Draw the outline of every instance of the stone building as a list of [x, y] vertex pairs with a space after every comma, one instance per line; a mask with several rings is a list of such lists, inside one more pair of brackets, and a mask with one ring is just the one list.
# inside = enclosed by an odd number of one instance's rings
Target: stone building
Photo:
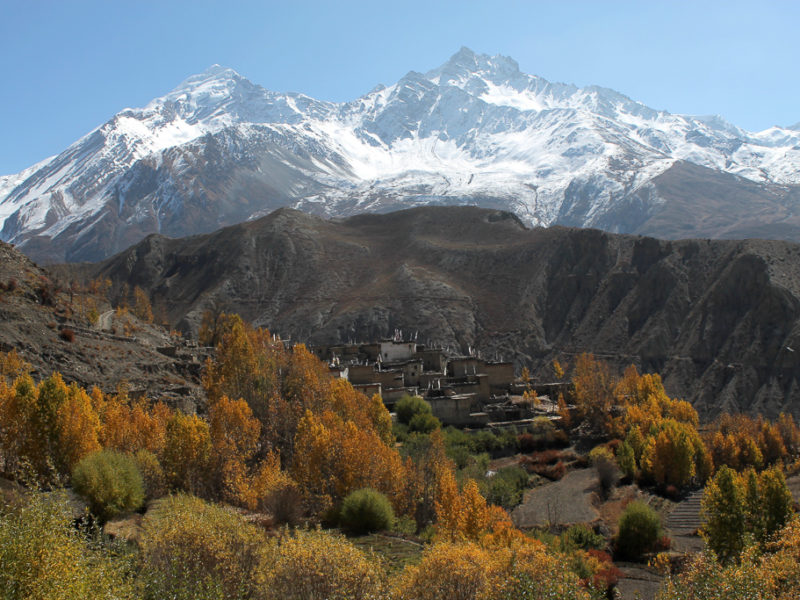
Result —
[[444, 424], [461, 426], [482, 424], [487, 418], [484, 407], [506, 401], [515, 383], [513, 363], [507, 362], [491, 362], [472, 355], [448, 357], [444, 349], [428, 348], [411, 340], [404, 340], [397, 334], [391, 339], [369, 344], [320, 346], [311, 349], [317, 356], [329, 362], [339, 376], [345, 376], [356, 388], [369, 395], [379, 393], [390, 410], [396, 401], [406, 394], [420, 394], [431, 404], [433, 412]]

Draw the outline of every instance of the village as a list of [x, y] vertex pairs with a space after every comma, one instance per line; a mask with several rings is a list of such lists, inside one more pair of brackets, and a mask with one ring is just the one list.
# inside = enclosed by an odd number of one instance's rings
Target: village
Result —
[[435, 348], [404, 339], [401, 331], [395, 331], [392, 338], [370, 343], [322, 346], [316, 346], [309, 348], [316, 356], [327, 363], [333, 375], [347, 380], [357, 389], [368, 396], [378, 394], [391, 412], [396, 402], [404, 396], [421, 396], [430, 404], [433, 415], [444, 425], [466, 428], [526, 426], [537, 416], [547, 415], [557, 419], [555, 401], [559, 392], [565, 392], [568, 384], [525, 381], [515, 376], [513, 362], [484, 360], [473, 350], [466, 356], [452, 354], [442, 348]]

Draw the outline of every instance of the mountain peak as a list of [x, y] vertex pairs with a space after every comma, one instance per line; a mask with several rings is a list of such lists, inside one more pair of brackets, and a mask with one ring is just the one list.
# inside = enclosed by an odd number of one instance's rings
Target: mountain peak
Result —
[[216, 77], [223, 76], [239, 76], [239, 74], [234, 70], [228, 67], [223, 66], [216, 63], [210, 66], [201, 73], [204, 75]]
[[193, 89], [210, 82], [219, 82], [223, 83], [240, 81], [244, 79], [240, 74], [233, 69], [216, 64], [213, 64], [203, 71], [187, 78], [176, 87], [174, 91]]
[[440, 84], [454, 84], [459, 87], [463, 86], [466, 82], [475, 78], [488, 80], [497, 83], [504, 83], [522, 76], [517, 62], [509, 57], [498, 55], [492, 56], [485, 54], [477, 54], [467, 47], [462, 47], [458, 52], [451, 56], [449, 60], [439, 67], [427, 73], [425, 77]]
[[499, 72], [505, 74], [514, 74], [519, 73], [519, 65], [514, 59], [506, 56], [500, 55], [477, 54], [469, 48], [462, 46], [460, 50], [451, 57], [440, 69], [453, 68], [459, 69], [460, 68], [472, 72]]
[[462, 46], [459, 51], [452, 55], [446, 64], [461, 66], [469, 68], [477, 66], [477, 56], [472, 50], [465, 46]]

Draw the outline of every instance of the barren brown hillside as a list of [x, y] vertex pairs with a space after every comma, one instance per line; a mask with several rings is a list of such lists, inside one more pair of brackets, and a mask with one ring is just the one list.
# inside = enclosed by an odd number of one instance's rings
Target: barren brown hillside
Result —
[[620, 367], [632, 363], [645, 370], [662, 372], [669, 392], [690, 399], [704, 416], [739, 409], [773, 416], [784, 410], [800, 416], [800, 245], [774, 241], [668, 241], [569, 228], [527, 229], [510, 213], [470, 207], [420, 208], [383, 215], [365, 215], [334, 222], [283, 208], [259, 220], [220, 230], [213, 234], [173, 240], [155, 235], [103, 263], [81, 267], [83, 277], [109, 277], [117, 284], [140, 285], [169, 307], [169, 319], [185, 331], [195, 331], [203, 311], [210, 307], [238, 312], [248, 319], [298, 341], [321, 343], [377, 339], [401, 328], [406, 336], [418, 333], [418, 341], [442, 344], [463, 351], [475, 346], [487, 357], [500, 357], [531, 365], [541, 378], [547, 378], [552, 358], [568, 359], [576, 353], [590, 350]]
[[[105, 391], [115, 391], [121, 383], [133, 394], [168, 400], [171, 404], [189, 408], [202, 398], [199, 382], [200, 362], [195, 350], [184, 346], [182, 341], [171, 336], [163, 328], [142, 322], [130, 313], [117, 316], [103, 294], [90, 295], [83, 290], [70, 289], [71, 281], [40, 268], [8, 244], [0, 242], [0, 351], [16, 350], [32, 366], [35, 379], [41, 379], [58, 370], [67, 382], [76, 382], [85, 387], [97, 386]], [[87, 318], [90, 305], [96, 308], [95, 320]]]

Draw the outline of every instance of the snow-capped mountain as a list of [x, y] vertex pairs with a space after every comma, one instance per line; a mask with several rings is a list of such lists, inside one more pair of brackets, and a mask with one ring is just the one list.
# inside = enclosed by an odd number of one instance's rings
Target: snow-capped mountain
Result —
[[[610, 89], [553, 83], [521, 72], [516, 62], [507, 57], [478, 55], [463, 47], [444, 65], [425, 74], [411, 72], [391, 87], [380, 86], [355, 101], [339, 104], [318, 101], [298, 93], [274, 93], [252, 83], [234, 71], [215, 65], [140, 109], [126, 109], [58, 155], [14, 175], [0, 178], [0, 236], [39, 260], [85, 260], [105, 257], [154, 232], [175, 236], [209, 231], [289, 206], [332, 217], [367, 211], [384, 211], [425, 204], [475, 204], [511, 210], [531, 225], [565, 224], [668, 236], [728, 237], [746, 235], [800, 239], [800, 217], [794, 216], [800, 193], [800, 127], [776, 127], [757, 133], [746, 132], [717, 117], [691, 117], [653, 110]], [[669, 215], [685, 219], [675, 225]]]

